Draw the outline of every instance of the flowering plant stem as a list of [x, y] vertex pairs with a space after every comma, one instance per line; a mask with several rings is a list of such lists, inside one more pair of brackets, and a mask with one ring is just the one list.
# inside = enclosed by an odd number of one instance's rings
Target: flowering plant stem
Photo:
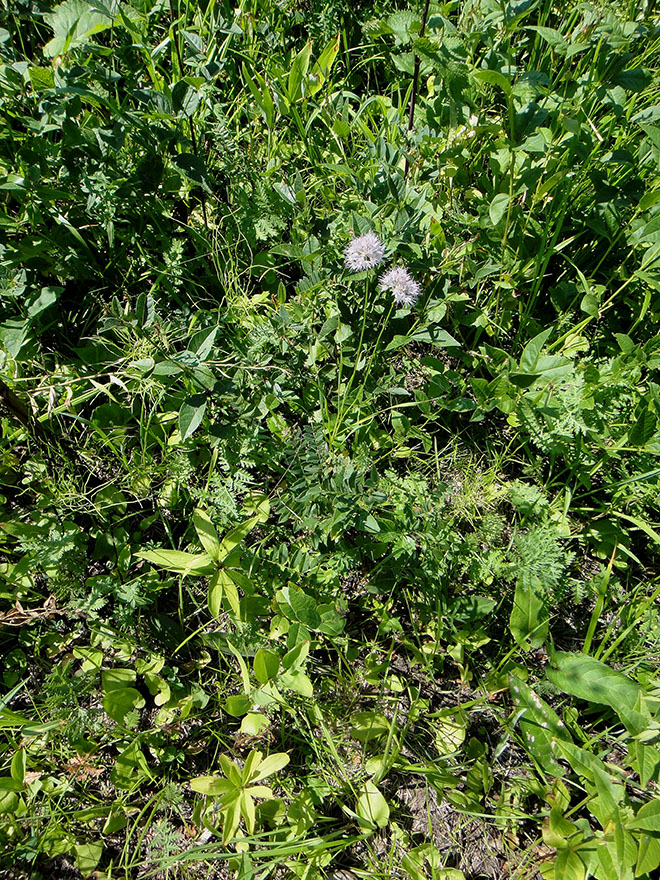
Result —
[[[348, 406], [347, 399], [353, 384], [359, 366], [366, 324], [368, 285], [365, 292], [365, 298], [363, 306], [363, 318], [360, 338], [356, 354], [354, 367], [338, 408], [337, 417], [330, 438], [330, 446], [334, 445], [338, 433], [343, 423], [344, 417]], [[388, 323], [396, 303], [392, 302], [388, 311], [385, 315], [380, 327], [377, 339], [373, 346], [359, 390], [363, 392], [371, 370], [372, 365], [380, 343], [384, 330]], [[339, 382], [341, 382], [341, 370], [340, 372]]]
[[[413, 83], [408, 123], [408, 131], [410, 132], [413, 126], [414, 114], [418, 89], [420, 61], [419, 55], [415, 54], [414, 66]], [[429, 6], [429, 0], [426, 0], [422, 18], [419, 37], [421, 38], [424, 36]], [[409, 160], [406, 156], [404, 174], [407, 178], [409, 167]]]

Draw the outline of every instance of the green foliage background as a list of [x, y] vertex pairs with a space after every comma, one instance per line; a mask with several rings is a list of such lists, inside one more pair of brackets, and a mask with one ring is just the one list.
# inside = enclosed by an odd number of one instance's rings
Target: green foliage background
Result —
[[[0, 869], [31, 877], [341, 877], [478, 878], [653, 878], [660, 865], [658, 618], [660, 347], [660, 24], [652, 2], [475, 1], [442, 3], [173, 0], [5, 0], [0, 21], [0, 769]], [[352, 236], [377, 232], [393, 265], [406, 265], [423, 288], [415, 306], [397, 308], [374, 272], [350, 273], [342, 255]]]

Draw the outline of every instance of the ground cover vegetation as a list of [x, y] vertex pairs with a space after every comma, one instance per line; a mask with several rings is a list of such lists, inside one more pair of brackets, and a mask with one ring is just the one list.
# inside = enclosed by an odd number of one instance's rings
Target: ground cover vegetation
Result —
[[660, 407], [660, 24], [651, 2], [535, 0], [436, 2], [305, 0], [5, 0], [0, 7], [0, 874], [4, 878], [330, 878], [652, 880], [660, 869], [659, 499]]

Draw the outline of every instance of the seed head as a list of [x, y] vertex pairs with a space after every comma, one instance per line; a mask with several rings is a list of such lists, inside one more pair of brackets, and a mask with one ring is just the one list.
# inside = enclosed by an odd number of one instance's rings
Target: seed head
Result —
[[348, 244], [345, 250], [345, 264], [348, 269], [355, 272], [367, 270], [374, 268], [383, 261], [385, 254], [385, 249], [378, 236], [371, 232], [355, 238]]
[[380, 289], [383, 291], [390, 291], [397, 305], [412, 306], [421, 294], [421, 288], [419, 284], [405, 267], [393, 267], [381, 275], [380, 282]]

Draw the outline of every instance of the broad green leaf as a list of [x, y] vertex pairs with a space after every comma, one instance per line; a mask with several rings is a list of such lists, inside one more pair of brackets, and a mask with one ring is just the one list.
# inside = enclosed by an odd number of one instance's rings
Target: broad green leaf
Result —
[[552, 660], [557, 669], [548, 669], [547, 674], [550, 681], [563, 691], [584, 700], [609, 706], [617, 713], [626, 727], [633, 733], [639, 733], [647, 727], [649, 721], [635, 708], [643, 692], [643, 688], [626, 675], [612, 669], [604, 663], [584, 654], [558, 652], [553, 655]]
[[130, 686], [136, 682], [136, 673], [134, 669], [120, 668], [114, 668], [102, 671], [102, 689], [104, 693], [108, 693], [114, 690], [122, 689]]
[[270, 680], [276, 678], [280, 664], [280, 658], [276, 653], [261, 648], [256, 654], [253, 661], [254, 675], [261, 684], [265, 684]]
[[244, 818], [247, 829], [249, 833], [253, 833], [255, 826], [255, 806], [254, 801], [249, 791], [244, 791], [241, 796], [241, 812]]
[[552, 328], [548, 328], [534, 337], [528, 342], [523, 351], [520, 360], [520, 371], [524, 373], [536, 373], [539, 359], [544, 346], [552, 332]]
[[647, 405], [631, 428], [628, 435], [628, 442], [633, 446], [643, 447], [655, 434], [657, 429], [657, 419], [655, 415]]
[[561, 54], [564, 54], [567, 48], [567, 44], [562, 34], [558, 31], [552, 28], [541, 26], [530, 26], [525, 29], [536, 32], [544, 40], [556, 51]]
[[193, 521], [197, 534], [204, 549], [213, 560], [219, 560], [220, 540], [216, 530], [211, 520], [207, 514], [200, 509], [195, 509], [193, 516]]
[[152, 778], [147, 762], [138, 742], [133, 742], [119, 755], [109, 778], [113, 785], [123, 790], [132, 790], [136, 788], [146, 779]]
[[240, 732], [250, 736], [258, 736], [264, 732], [270, 725], [270, 719], [264, 714], [257, 712], [249, 712], [243, 719], [240, 726]]
[[225, 704], [225, 708], [227, 713], [235, 717], [239, 717], [246, 714], [250, 709], [252, 705], [252, 701], [246, 696], [241, 694], [237, 694], [228, 697]]
[[24, 748], [19, 748], [15, 753], [12, 759], [10, 773], [13, 780], [22, 786], [25, 780], [26, 766], [26, 754]]
[[544, 875], [544, 877], [551, 877], [555, 880], [586, 880], [587, 874], [587, 869], [585, 864], [580, 857], [574, 850], [567, 848], [558, 851], [554, 864], [554, 874]]
[[508, 97], [511, 93], [511, 81], [504, 75], [498, 71], [488, 70], [479, 70], [472, 73], [472, 77], [477, 81], [496, 86], [503, 90]]
[[506, 215], [510, 201], [510, 196], [507, 194], [497, 194], [492, 200], [489, 207], [489, 217], [493, 226], [497, 226], [504, 217]]
[[125, 687], [114, 689], [105, 694], [103, 701], [103, 708], [109, 717], [119, 724], [123, 723], [125, 716], [134, 709], [144, 708], [146, 702], [140, 691], [131, 687]]
[[310, 40], [298, 53], [293, 60], [289, 74], [287, 88], [287, 95], [289, 102], [293, 104], [303, 96], [302, 87], [303, 81], [306, 77], [309, 65], [312, 45]]
[[646, 834], [642, 834], [639, 841], [638, 857], [635, 869], [635, 876], [639, 877], [646, 874], [653, 876], [653, 874], [660, 865], [660, 839]]
[[390, 813], [389, 807], [384, 797], [375, 784], [368, 780], [362, 787], [356, 805], [356, 812], [359, 818], [370, 828], [383, 828], [388, 824]]
[[74, 848], [76, 868], [85, 876], [89, 876], [96, 868], [100, 860], [103, 853], [103, 842], [88, 842], [76, 844]]
[[224, 594], [234, 615], [238, 617], [240, 613], [240, 601], [236, 585], [229, 573], [222, 569], [221, 568], [218, 572], [220, 583], [221, 581]]
[[283, 688], [287, 688], [294, 691], [304, 697], [309, 698], [313, 697], [313, 686], [311, 681], [307, 675], [299, 669], [282, 672], [278, 679], [279, 683]]
[[538, 647], [544, 643], [548, 633], [548, 621], [547, 610], [543, 599], [535, 589], [528, 583], [528, 579], [519, 578], [516, 587], [509, 623], [510, 630], [518, 645], [525, 650]]
[[162, 550], [140, 551], [135, 554], [138, 558], [142, 558], [171, 572], [185, 575], [200, 576], [212, 574], [216, 569], [212, 559], [207, 553], [199, 554], [193, 554], [181, 551], [164, 549]]
[[387, 718], [383, 715], [372, 711], [356, 712], [351, 718], [351, 735], [360, 741], [365, 743], [389, 733], [391, 725]]
[[233, 794], [223, 799], [222, 814], [224, 818], [223, 836], [222, 841], [224, 845], [235, 836], [241, 818], [240, 807], [240, 789]]
[[310, 643], [308, 639], [299, 643], [282, 657], [282, 665], [285, 669], [290, 670], [299, 669], [304, 663], [309, 653]]
[[111, 27], [113, 23], [112, 17], [84, 0], [66, 0], [54, 8], [52, 12], [44, 14], [43, 18], [54, 31], [54, 36], [43, 48], [44, 55], [51, 58], [64, 54], [72, 49], [82, 45], [93, 35]]
[[318, 612], [314, 598], [298, 588], [290, 587], [288, 599], [296, 619], [310, 629], [316, 629], [321, 622], [321, 618]]
[[654, 798], [641, 807], [633, 819], [627, 823], [627, 827], [633, 830], [637, 830], [656, 833], [660, 834], [660, 799]]
[[192, 790], [198, 793], [209, 796], [222, 796], [234, 790], [235, 786], [227, 779], [223, 777], [209, 775], [197, 777], [190, 780], [190, 785]]
[[224, 584], [220, 569], [212, 574], [209, 580], [208, 597], [207, 602], [210, 614], [213, 618], [218, 619], [222, 608], [222, 600], [224, 592]]
[[660, 774], [660, 750], [657, 746], [645, 744], [638, 741], [632, 741], [628, 743], [628, 749], [633, 768], [639, 775], [642, 787], [645, 789], [652, 778], [656, 783]]
[[272, 129], [274, 125], [274, 114], [275, 110], [273, 98], [270, 90], [264, 78], [258, 72], [254, 71], [255, 82], [250, 75], [247, 65], [243, 62], [242, 69], [244, 78], [260, 110], [269, 129]]
[[554, 710], [520, 679], [510, 675], [509, 685], [514, 706], [518, 711], [520, 732], [526, 749], [547, 775], [558, 777], [563, 775], [564, 771], [553, 754], [553, 742], [559, 739], [570, 741], [570, 737], [564, 724]]
[[229, 553], [239, 545], [260, 520], [260, 516], [256, 515], [246, 520], [225, 535], [221, 542], [219, 550], [219, 560], [225, 560]]
[[466, 732], [466, 723], [464, 718], [459, 714], [455, 714], [435, 718], [431, 724], [435, 732], [435, 744], [439, 754], [442, 756], [447, 756], [456, 752], [465, 740]]
[[253, 775], [250, 781], [257, 782], [266, 778], [279, 771], [289, 764], [290, 758], [288, 754], [284, 753], [275, 753], [270, 755], [261, 762], [256, 769], [256, 775]]
[[623, 785], [614, 782], [609, 771], [603, 762], [596, 756], [566, 741], [558, 740], [556, 744], [556, 754], [569, 761], [574, 771], [580, 776], [584, 778], [587, 789], [590, 793], [598, 795], [590, 801], [590, 809], [603, 826], [618, 813], [618, 805], [623, 798], [625, 793]]
[[307, 87], [307, 91], [309, 95], [313, 95], [321, 89], [331, 70], [339, 50], [339, 33], [335, 38], [329, 42], [313, 66], [311, 74], [308, 76]]
[[206, 410], [207, 404], [207, 399], [205, 394], [197, 394], [186, 399], [182, 404], [179, 411], [178, 420], [179, 433], [182, 442], [188, 439], [196, 430], [200, 426]]

